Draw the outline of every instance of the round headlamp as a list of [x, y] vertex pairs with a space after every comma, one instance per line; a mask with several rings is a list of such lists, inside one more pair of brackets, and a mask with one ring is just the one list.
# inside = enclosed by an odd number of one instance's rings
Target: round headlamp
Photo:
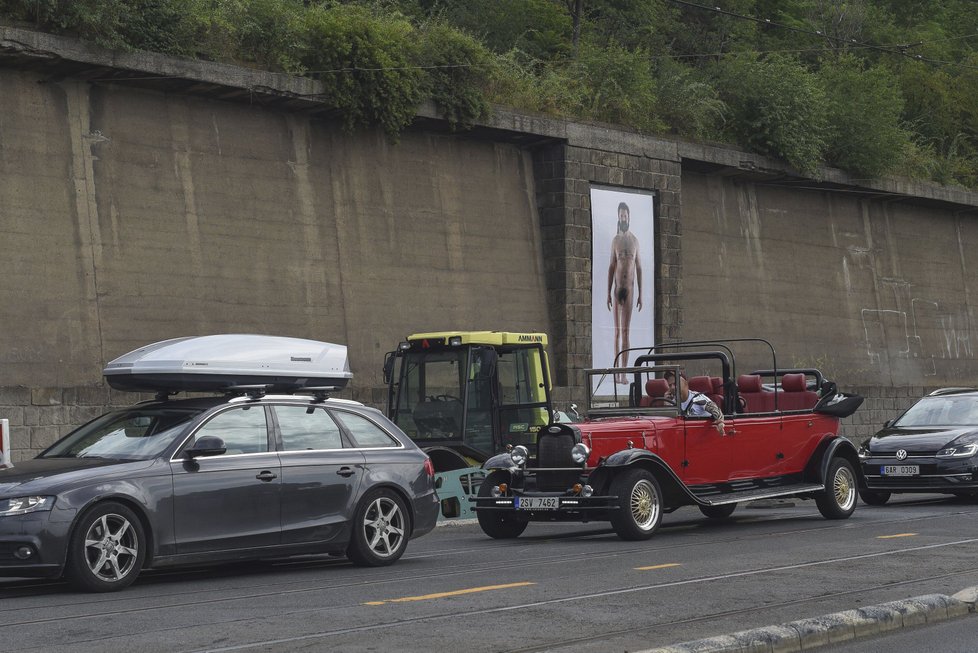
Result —
[[510, 453], [511, 459], [517, 466], [521, 466], [525, 465], [528, 459], [528, 451], [526, 447], [522, 445], [515, 446]]
[[579, 443], [574, 445], [571, 451], [571, 456], [574, 462], [578, 464], [582, 464], [585, 463], [590, 455], [590, 449], [584, 443]]

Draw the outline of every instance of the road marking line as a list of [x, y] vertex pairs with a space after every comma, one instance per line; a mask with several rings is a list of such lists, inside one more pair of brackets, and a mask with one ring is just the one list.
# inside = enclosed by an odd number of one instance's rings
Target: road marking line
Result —
[[641, 571], [650, 570], [654, 570], [675, 567], [681, 566], [681, 563], [667, 563], [665, 564], [656, 565], [650, 566], [646, 566], [634, 568], [636, 570], [643, 570]]
[[[604, 591], [501, 607], [473, 611], [469, 614], [480, 616], [510, 612], [579, 601], [592, 601], [593, 599], [642, 592], [647, 592], [666, 588], [695, 585], [718, 581], [828, 565], [880, 557], [907, 554], [905, 553], [978, 543], [978, 537], [960, 540], [874, 553], [853, 555], [782, 566], [747, 570], [705, 577], [658, 583], [636, 587]], [[430, 620], [459, 619], [458, 613], [405, 619], [391, 623], [385, 622], [364, 626], [350, 627], [284, 638], [256, 641], [217, 648], [195, 650], [190, 653], [226, 653], [232, 651], [280, 646], [287, 643], [304, 642], [347, 634], [388, 629], [402, 626], [406, 623], [419, 623]]]
[[374, 601], [362, 603], [364, 605], [382, 605], [388, 603], [408, 602], [450, 597], [488, 591], [535, 585], [537, 583], [531, 582], [518, 582], [516, 583], [470, 588], [466, 589], [415, 596], [404, 597], [382, 601]]
[[908, 537], [915, 536], [919, 533], [901, 533], [899, 534], [888, 535], [882, 536], [878, 536], [877, 539], [888, 539]]

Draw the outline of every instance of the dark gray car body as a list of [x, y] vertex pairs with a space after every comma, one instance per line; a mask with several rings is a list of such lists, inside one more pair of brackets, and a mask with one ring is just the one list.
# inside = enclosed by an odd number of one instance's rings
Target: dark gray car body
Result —
[[[60, 576], [65, 568], [68, 543], [79, 516], [103, 500], [123, 503], [135, 511], [147, 535], [147, 556], [142, 568], [241, 560], [314, 553], [344, 554], [350, 541], [354, 511], [367, 493], [380, 487], [394, 491], [405, 501], [410, 519], [410, 539], [434, 529], [439, 507], [432, 476], [425, 467], [426, 455], [379, 411], [354, 402], [331, 399], [322, 402], [305, 396], [285, 395], [258, 399], [217, 397], [168, 402], [164, 404], [200, 412], [177, 433], [165, 451], [149, 460], [113, 460], [94, 458], [44, 458], [45, 454], [0, 471], [0, 499], [28, 496], [56, 496], [52, 510], [0, 517], [0, 576]], [[396, 441], [399, 446], [361, 447], [344, 427], [342, 449], [283, 451], [274, 406], [322, 407], [333, 415], [351, 412], [370, 421]], [[267, 411], [270, 438], [269, 451], [190, 458], [183, 452], [199, 427], [214, 415], [244, 402]], [[29, 563], [15, 558], [12, 552], [27, 543], [38, 553]], [[140, 406], [164, 405], [155, 401]]]

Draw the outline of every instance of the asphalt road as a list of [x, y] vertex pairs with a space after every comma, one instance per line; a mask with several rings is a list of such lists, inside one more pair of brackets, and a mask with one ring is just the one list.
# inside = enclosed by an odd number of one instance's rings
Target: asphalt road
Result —
[[622, 542], [603, 524], [532, 524], [519, 540], [491, 541], [474, 525], [447, 527], [412, 542], [405, 557], [391, 568], [361, 569], [335, 557], [176, 571], [148, 572], [123, 593], [95, 595], [74, 594], [58, 581], [0, 580], [0, 651], [186, 652], [207, 651], [460, 651], [588, 653], [634, 651], [931, 593], [952, 594], [978, 582], [978, 503], [933, 496], [897, 497], [885, 507], [860, 506], [848, 521], [824, 521], [811, 501], [773, 508], [740, 507], [728, 523], [711, 522], [689, 507], [666, 516], [660, 533], [647, 542]]

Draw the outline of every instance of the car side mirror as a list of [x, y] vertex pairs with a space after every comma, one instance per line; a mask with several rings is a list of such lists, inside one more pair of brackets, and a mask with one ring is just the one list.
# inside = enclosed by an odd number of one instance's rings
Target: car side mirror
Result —
[[887, 420], [884, 424], [884, 428], [890, 428], [893, 424], [895, 420], [893, 419], [889, 419], [891, 420]]
[[225, 443], [221, 438], [214, 436], [204, 436], [197, 439], [193, 445], [184, 452], [187, 457], [191, 458], [223, 455], [226, 451]]

